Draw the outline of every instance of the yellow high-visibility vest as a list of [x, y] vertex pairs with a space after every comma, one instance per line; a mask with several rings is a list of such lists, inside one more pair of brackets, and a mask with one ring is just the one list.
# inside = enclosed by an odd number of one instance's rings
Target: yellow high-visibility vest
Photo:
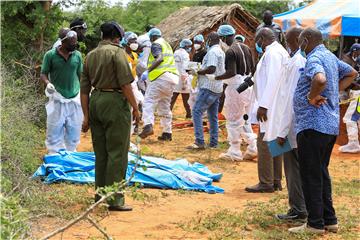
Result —
[[[171, 47], [163, 38], [158, 38], [154, 43], [160, 44], [162, 48], [163, 61], [160, 65], [150, 72], [149, 73], [148, 77], [150, 81], [154, 81], [155, 80], [165, 72], [169, 72], [174, 74], [179, 75], [178, 70], [176, 69], [174, 56], [173, 51]], [[148, 61], [148, 68], [150, 67], [155, 60], [154, 56], [150, 53]]]

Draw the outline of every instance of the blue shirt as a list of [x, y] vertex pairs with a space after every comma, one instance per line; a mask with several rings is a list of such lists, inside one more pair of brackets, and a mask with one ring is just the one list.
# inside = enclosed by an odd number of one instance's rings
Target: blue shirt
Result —
[[[217, 44], [212, 46], [211, 46], [204, 58], [202, 64], [201, 69], [203, 69], [207, 68], [211, 66], [215, 66], [216, 68], [214, 75], [217, 76], [221, 75], [225, 73], [225, 54], [220, 47], [221, 46]], [[206, 75], [198, 75], [198, 85], [199, 89], [207, 89], [215, 93], [222, 93], [223, 89], [223, 81], [221, 80], [211, 80], [206, 77]]]
[[[311, 129], [325, 134], [334, 135], [338, 135], [339, 131], [339, 82], [346, 74], [351, 72], [352, 70], [351, 66], [340, 60], [333, 54], [322, 44], [314, 48], [307, 56], [307, 61], [304, 69], [300, 69], [301, 73], [295, 92], [293, 101], [294, 105], [295, 119], [295, 126], [296, 134], [304, 130]], [[318, 108], [308, 103], [307, 96], [310, 91], [311, 84], [313, 77], [318, 73], [324, 73], [327, 80], [326, 86], [321, 95], [327, 98], [327, 102]]]

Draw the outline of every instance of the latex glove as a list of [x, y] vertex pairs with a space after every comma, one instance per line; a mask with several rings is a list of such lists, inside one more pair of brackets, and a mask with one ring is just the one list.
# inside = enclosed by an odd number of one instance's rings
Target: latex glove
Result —
[[210, 80], [215, 81], [215, 75], [213, 74], [205, 74], [206, 77]]
[[149, 72], [147, 69], [146, 71], [142, 73], [140, 81], [141, 80], [142, 81], [146, 81], [148, 77]]
[[51, 83], [49, 82], [46, 87], [46, 91], [50, 94], [52, 94], [56, 91], [55, 86]]

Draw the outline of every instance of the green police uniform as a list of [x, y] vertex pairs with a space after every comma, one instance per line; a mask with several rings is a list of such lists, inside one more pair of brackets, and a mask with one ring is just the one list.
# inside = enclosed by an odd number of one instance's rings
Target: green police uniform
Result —
[[[121, 92], [121, 86], [131, 83], [134, 80], [124, 50], [118, 46], [108, 41], [101, 41], [97, 47], [87, 54], [81, 81], [81, 92], [85, 94], [89, 94], [91, 90], [91, 86], [95, 88], [91, 94], [89, 105], [89, 119], [94, 151], [96, 159], [95, 164], [95, 188], [111, 185], [116, 182], [120, 182], [125, 179], [128, 161], [128, 153], [130, 137], [131, 117], [130, 107], [128, 102]], [[109, 201], [110, 206], [120, 206], [124, 205], [124, 197], [118, 194], [113, 200]]]

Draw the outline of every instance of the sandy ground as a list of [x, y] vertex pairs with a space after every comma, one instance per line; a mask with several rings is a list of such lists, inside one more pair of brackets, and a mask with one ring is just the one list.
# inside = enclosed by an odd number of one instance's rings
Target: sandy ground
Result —
[[[226, 146], [220, 149], [197, 152], [192, 152], [184, 149], [194, 141], [192, 129], [180, 130], [174, 130], [173, 137], [174, 141], [167, 143], [158, 142], [157, 137], [161, 133], [157, 124], [155, 135], [141, 142], [143, 148], [152, 153], [163, 156], [169, 159], [185, 158], [191, 162], [200, 162], [205, 164], [214, 172], [223, 172], [223, 178], [216, 185], [225, 189], [225, 194], [187, 193], [171, 190], [146, 189], [140, 190], [153, 198], [144, 202], [127, 197], [126, 201], [135, 209], [131, 212], [112, 212], [100, 221], [101, 226], [105, 227], [108, 233], [116, 239], [207, 239], [207, 235], [201, 235], [197, 233], [187, 232], [178, 227], [178, 223], [189, 220], [200, 212], [209, 213], [220, 208], [227, 208], [240, 211], [244, 208], [247, 201], [267, 201], [276, 193], [262, 194], [251, 194], [244, 191], [245, 186], [256, 184], [258, 182], [256, 161], [249, 161], [237, 163], [219, 160], [218, 155], [225, 150]], [[359, 170], [360, 156], [356, 154], [339, 154], [337, 144], [331, 158], [330, 171], [334, 181], [346, 178], [359, 178]], [[64, 232], [63, 239], [94, 239], [103, 237], [96, 229], [86, 222], [81, 222]], [[41, 236], [59, 226], [57, 219], [48, 218], [42, 220], [37, 224], [39, 229], [34, 236]], [[90, 134], [83, 134], [78, 151], [92, 151]], [[173, 114], [178, 117], [183, 117], [179, 98]], [[226, 142], [226, 129], [220, 135], [220, 142]], [[335, 197], [334, 202], [336, 207], [340, 200]], [[58, 235], [55, 239], [62, 239]], [[285, 188], [285, 179], [282, 184]]]

